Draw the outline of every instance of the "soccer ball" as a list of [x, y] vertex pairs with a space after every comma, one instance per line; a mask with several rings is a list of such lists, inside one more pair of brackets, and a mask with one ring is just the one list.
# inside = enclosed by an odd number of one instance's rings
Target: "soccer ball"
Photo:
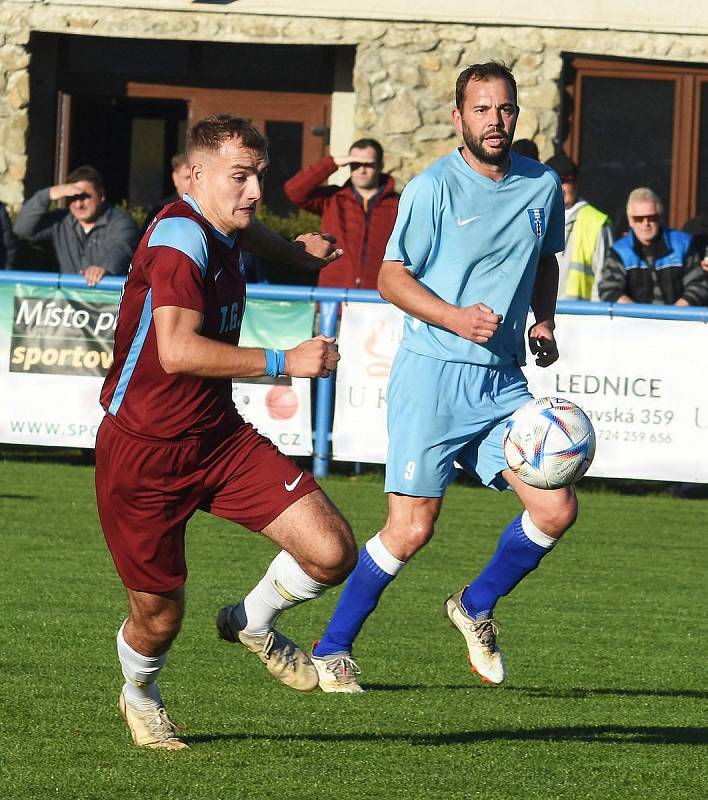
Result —
[[510, 469], [526, 484], [543, 489], [554, 489], [569, 485], [577, 481], [585, 474], [592, 462], [595, 451], [595, 435], [591, 421], [579, 407], [570, 401], [560, 398], [544, 397], [530, 401], [518, 409], [507, 421], [503, 442], [504, 454]]

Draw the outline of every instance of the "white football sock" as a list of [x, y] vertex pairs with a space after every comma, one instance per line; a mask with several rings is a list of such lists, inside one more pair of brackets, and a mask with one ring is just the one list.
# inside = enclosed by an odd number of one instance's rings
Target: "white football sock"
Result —
[[549, 536], [543, 532], [533, 523], [527, 510], [522, 513], [521, 520], [521, 524], [524, 532], [529, 539], [536, 544], [541, 547], [548, 549], [552, 548], [556, 544], [558, 540]]
[[235, 610], [237, 620], [245, 632], [251, 635], [262, 635], [270, 630], [281, 612], [300, 603], [320, 596], [330, 586], [317, 582], [307, 574], [290, 554], [283, 550], [272, 561], [265, 575]]
[[404, 566], [406, 562], [398, 560], [386, 547], [382, 541], [380, 531], [376, 535], [366, 542], [365, 546], [371, 558], [383, 571], [392, 576], [396, 576]]
[[126, 701], [131, 705], [142, 710], [153, 707], [163, 707], [162, 697], [156, 681], [158, 675], [167, 660], [167, 652], [155, 657], [144, 656], [133, 649], [125, 640], [123, 633], [127, 619], [119, 630], [117, 637], [117, 646], [118, 656], [122, 671], [126, 681], [123, 691]]

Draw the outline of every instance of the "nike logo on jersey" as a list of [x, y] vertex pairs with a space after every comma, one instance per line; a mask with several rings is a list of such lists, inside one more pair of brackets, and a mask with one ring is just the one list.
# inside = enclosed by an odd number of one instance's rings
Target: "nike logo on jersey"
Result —
[[463, 226], [476, 220], [480, 218], [481, 215], [477, 215], [469, 218], [464, 219], [459, 216], [457, 218], [457, 222], [458, 226]]
[[216, 282], [223, 271], [223, 268], [216, 272], [214, 276], [214, 281]]
[[302, 471], [298, 476], [292, 483], [284, 482], [284, 484], [286, 491], [291, 492], [296, 488], [304, 474]]

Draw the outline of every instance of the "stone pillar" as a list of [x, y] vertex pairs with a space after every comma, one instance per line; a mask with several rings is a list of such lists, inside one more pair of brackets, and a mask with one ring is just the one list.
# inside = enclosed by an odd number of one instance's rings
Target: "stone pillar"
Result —
[[13, 4], [3, 4], [5, 8], [0, 8], [0, 200], [16, 208], [23, 202], [23, 182], [27, 163], [25, 143], [28, 126], [29, 80], [29, 55], [26, 48], [29, 37], [29, 28], [24, 17]]

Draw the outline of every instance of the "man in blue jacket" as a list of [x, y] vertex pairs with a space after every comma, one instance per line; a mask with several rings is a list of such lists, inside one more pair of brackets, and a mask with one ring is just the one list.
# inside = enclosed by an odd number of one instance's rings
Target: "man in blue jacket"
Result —
[[708, 304], [708, 280], [695, 250], [691, 248], [691, 235], [662, 225], [663, 208], [660, 199], [651, 189], [642, 187], [633, 190], [628, 197], [627, 212], [630, 228], [629, 234], [614, 243], [608, 253], [598, 287], [599, 300], [622, 303], [647, 303], [702, 306]]

